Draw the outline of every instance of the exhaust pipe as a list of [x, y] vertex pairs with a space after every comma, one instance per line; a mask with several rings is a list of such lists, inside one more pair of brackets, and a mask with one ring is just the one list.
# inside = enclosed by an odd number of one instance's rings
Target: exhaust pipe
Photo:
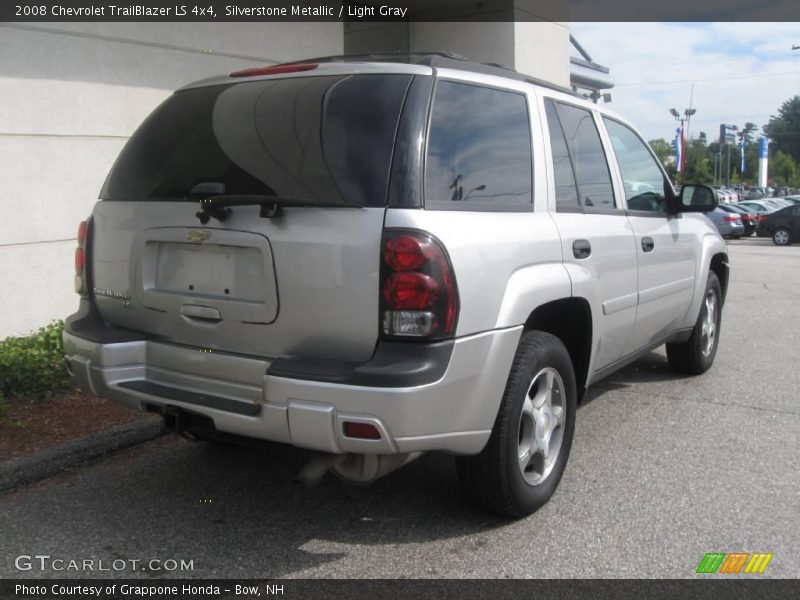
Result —
[[338, 477], [352, 484], [361, 485], [369, 484], [422, 456], [424, 452], [413, 452], [404, 454], [381, 455], [357, 454], [318, 454], [311, 458], [295, 477], [295, 481], [302, 483], [309, 488], [315, 487], [328, 471], [332, 470]]
[[175, 407], [166, 406], [156, 412], [161, 412], [164, 427], [168, 432], [177, 434], [191, 441], [198, 441], [206, 439], [213, 439], [216, 435], [216, 429], [214, 425], [213, 420], [208, 417], [191, 413]]

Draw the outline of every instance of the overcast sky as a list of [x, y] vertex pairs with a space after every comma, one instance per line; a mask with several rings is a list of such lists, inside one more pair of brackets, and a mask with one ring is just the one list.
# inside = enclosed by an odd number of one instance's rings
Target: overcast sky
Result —
[[690, 134], [693, 138], [701, 131], [705, 131], [710, 141], [718, 139], [720, 123], [736, 124], [740, 127], [748, 120], [763, 127], [786, 99], [800, 93], [800, 50], [792, 51], [792, 45], [800, 45], [800, 26], [796, 23], [599, 23], [571, 23], [571, 32], [595, 61], [611, 69], [611, 78], [615, 85], [609, 107], [631, 120], [648, 140], [655, 138], [673, 139], [677, 124], [668, 111], [673, 107], [682, 112], [691, 104], [698, 111], [691, 121]]

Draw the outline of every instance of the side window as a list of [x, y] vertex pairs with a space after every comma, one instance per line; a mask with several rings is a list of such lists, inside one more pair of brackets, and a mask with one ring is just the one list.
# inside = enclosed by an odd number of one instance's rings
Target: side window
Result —
[[425, 203], [427, 208], [458, 210], [530, 210], [532, 203], [532, 153], [527, 102], [524, 95], [468, 84], [445, 81], [438, 81], [432, 111], [425, 172]]
[[551, 145], [551, 152], [553, 161], [555, 190], [557, 210], [567, 210], [573, 208], [579, 208], [578, 192], [572, 162], [562, 128], [553, 101], [545, 100], [545, 107]]
[[604, 117], [604, 121], [612, 143], [623, 181], [628, 209], [653, 212], [666, 212], [665, 186], [667, 185], [664, 176], [655, 159], [646, 145], [636, 133], [628, 127], [616, 121]]
[[561, 126], [572, 161], [581, 205], [586, 208], [606, 209], [615, 208], [614, 197], [610, 173], [605, 153], [591, 111], [559, 102], [555, 104]]
[[800, 205], [795, 205], [792, 210], [793, 212], [793, 216], [798, 217], [800, 217]]

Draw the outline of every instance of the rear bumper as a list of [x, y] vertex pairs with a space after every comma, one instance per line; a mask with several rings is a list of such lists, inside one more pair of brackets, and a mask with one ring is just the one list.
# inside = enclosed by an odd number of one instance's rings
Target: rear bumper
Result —
[[723, 223], [718, 226], [719, 233], [724, 237], [727, 236], [735, 236], [744, 234], [744, 226], [740, 223]]
[[[387, 454], [440, 450], [460, 454], [477, 454], [488, 441], [521, 332], [521, 327], [481, 333], [453, 341], [444, 364], [430, 367], [435, 380], [417, 385], [402, 385], [421, 378], [409, 376], [409, 363], [399, 359], [393, 364], [386, 355], [378, 373], [348, 375], [335, 382], [327, 371], [310, 370], [308, 376], [297, 377], [304, 371], [290, 368], [280, 362], [225, 354], [143, 339], [115, 340], [95, 334], [84, 337], [68, 325], [64, 335], [65, 357], [79, 385], [87, 391], [139, 410], [170, 406], [210, 417], [219, 432], [291, 444], [299, 447], [334, 453]], [[379, 441], [344, 437], [342, 421], [373, 423], [381, 433]]]

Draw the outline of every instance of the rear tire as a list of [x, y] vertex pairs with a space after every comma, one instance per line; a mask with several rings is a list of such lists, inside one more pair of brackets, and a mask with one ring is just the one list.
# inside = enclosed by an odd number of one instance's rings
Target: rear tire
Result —
[[489, 442], [479, 455], [456, 458], [459, 479], [466, 494], [481, 508], [514, 518], [528, 516], [546, 503], [554, 493], [565, 469], [574, 434], [577, 395], [574, 369], [567, 350], [561, 340], [551, 334], [539, 331], [530, 331], [522, 334]]
[[772, 239], [775, 245], [782, 246], [787, 246], [792, 244], [792, 239], [791, 232], [786, 228], [781, 227], [775, 230], [772, 236]]
[[721, 288], [718, 277], [714, 272], [709, 272], [704, 297], [700, 312], [690, 338], [686, 342], [666, 344], [666, 349], [669, 362], [672, 368], [678, 372], [696, 375], [701, 374], [708, 370], [713, 363], [718, 346], [721, 318]]

